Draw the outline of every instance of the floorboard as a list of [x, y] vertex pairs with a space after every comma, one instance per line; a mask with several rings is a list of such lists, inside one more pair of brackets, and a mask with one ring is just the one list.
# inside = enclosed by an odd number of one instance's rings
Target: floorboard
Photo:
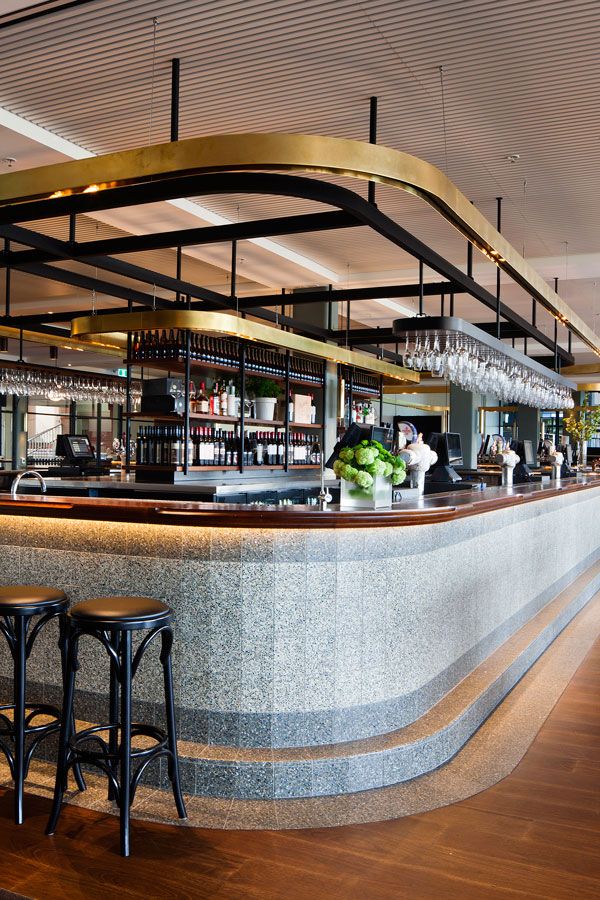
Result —
[[137, 821], [133, 830], [133, 857], [124, 861], [118, 854], [118, 821], [113, 817], [72, 806], [65, 808], [58, 833], [52, 839], [43, 836], [50, 803], [42, 798], [28, 796], [27, 821], [18, 829], [11, 823], [12, 794], [5, 790], [0, 796], [0, 888], [36, 900], [96, 900], [164, 897], [190, 900], [377, 900], [505, 900], [509, 898], [542, 898], [548, 900], [597, 900], [600, 893], [600, 645], [598, 641], [574, 677], [515, 772], [495, 786], [458, 804], [399, 820], [344, 827], [271, 832], [194, 829]]

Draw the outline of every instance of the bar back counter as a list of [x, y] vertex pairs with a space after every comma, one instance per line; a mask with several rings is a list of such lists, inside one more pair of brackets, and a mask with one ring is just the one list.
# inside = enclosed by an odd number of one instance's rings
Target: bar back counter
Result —
[[[347, 793], [397, 783], [430, 771], [452, 757], [568, 622], [600, 588], [600, 479], [583, 475], [558, 487], [547, 484], [434, 497], [375, 512], [304, 507], [259, 507], [172, 501], [0, 494], [1, 583], [43, 583], [64, 589], [73, 602], [101, 595], [145, 595], [166, 601], [176, 611], [175, 678], [185, 791], [199, 795], [244, 798], [301, 797]], [[93, 722], [106, 720], [107, 659], [102, 650], [82, 640], [81, 654], [85, 656], [76, 708], [78, 718]], [[36, 644], [29, 671], [31, 690], [51, 704], [61, 700], [61, 678], [49, 643], [58, 637], [48, 629]], [[133, 717], [158, 722], [161, 675], [159, 664], [147, 654], [140, 677]], [[12, 674], [3, 655], [2, 692], [8, 694]], [[161, 784], [159, 764], [147, 777]]]

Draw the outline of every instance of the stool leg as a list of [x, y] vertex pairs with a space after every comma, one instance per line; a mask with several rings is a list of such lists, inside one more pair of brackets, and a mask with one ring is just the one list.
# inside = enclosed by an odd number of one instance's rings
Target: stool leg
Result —
[[26, 636], [29, 617], [21, 616], [14, 616], [14, 628], [16, 639], [14, 651], [14, 776], [15, 785], [14, 806], [14, 816], [16, 824], [23, 824], [24, 761], [25, 739], [24, 733], [26, 668]]
[[131, 721], [132, 691], [132, 631], [125, 631], [121, 637], [121, 728], [120, 761], [120, 787], [121, 791], [120, 814], [120, 843], [121, 855], [125, 857], [129, 856], [130, 850], [130, 807], [131, 785]]
[[[110, 663], [109, 711], [109, 724], [117, 726], [119, 722], [119, 685], [117, 667], [111, 656]], [[118, 733], [116, 727], [109, 731], [109, 753], [116, 754], [118, 747]], [[118, 631], [111, 634], [111, 644], [119, 654], [120, 648], [119, 635]], [[108, 800], [112, 802], [115, 798], [114, 788], [109, 778], [108, 787]], [[113, 764], [110, 763], [112, 769]]]
[[67, 786], [70, 729], [73, 716], [73, 704], [76, 669], [78, 665], [77, 661], [78, 635], [74, 636], [67, 629], [66, 646], [66, 673], [60, 732], [59, 745], [53, 804], [46, 831], [47, 836], [55, 833], [62, 805], [63, 796]]
[[168, 771], [171, 782], [178, 815], [182, 819], [187, 819], [187, 813], [181, 789], [179, 765], [177, 747], [176, 728], [174, 703], [171, 650], [173, 640], [171, 628], [162, 632], [161, 662], [163, 667], [168, 743], [170, 754], [168, 758]]
[[[59, 618], [59, 645], [61, 657], [61, 662], [63, 686], [63, 697], [66, 689], [67, 665], [67, 657], [68, 653], [67, 646], [67, 626], [66, 617], [63, 612]], [[86, 785], [81, 768], [80, 763], [76, 762], [73, 768], [76, 785], [81, 792], [86, 790]], [[74, 709], [71, 716], [69, 737], [75, 734], [75, 719]]]

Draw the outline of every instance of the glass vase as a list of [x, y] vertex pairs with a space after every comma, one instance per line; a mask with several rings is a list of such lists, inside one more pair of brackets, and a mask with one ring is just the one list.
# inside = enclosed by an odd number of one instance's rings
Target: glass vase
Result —
[[579, 440], [577, 446], [577, 462], [578, 468], [582, 469], [587, 466], [587, 458], [588, 444], [587, 440]]
[[354, 483], [341, 479], [341, 487], [340, 504], [341, 508], [352, 508], [373, 509], [391, 507], [392, 503], [392, 484], [390, 479], [380, 476], [376, 476], [370, 488], [362, 488]]

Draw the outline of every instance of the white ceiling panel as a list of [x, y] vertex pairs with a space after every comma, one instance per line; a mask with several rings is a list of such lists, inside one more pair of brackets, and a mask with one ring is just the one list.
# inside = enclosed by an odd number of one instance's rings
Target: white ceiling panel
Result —
[[[221, 132], [268, 131], [321, 133], [363, 140], [368, 136], [368, 97], [379, 97], [379, 141], [438, 164], [493, 222], [497, 196], [503, 196], [503, 232], [548, 281], [559, 277], [559, 292], [593, 328], [598, 322], [600, 291], [600, 136], [597, 106], [600, 89], [600, 13], [597, 0], [502, 0], [494, 4], [477, 0], [370, 0], [244, 0], [196, 0], [98, 0], [0, 31], [0, 106], [92, 152], [101, 154], [169, 138], [170, 66], [173, 56], [181, 59], [181, 138]], [[385, 241], [360, 229], [283, 238], [278, 242], [338, 274], [337, 288], [352, 284], [409, 282], [415, 278], [415, 262]], [[457, 265], [465, 268], [465, 240], [420, 200], [381, 186], [376, 193], [382, 210]], [[324, 282], [316, 275], [244, 241], [240, 246], [242, 291], [270, 290]], [[233, 196], [198, 198], [200, 204], [233, 221], [313, 211], [318, 205], [284, 198]], [[162, 205], [101, 219], [119, 230], [140, 233], [149, 226], [167, 229], [191, 224], [185, 213]], [[213, 287], [227, 282], [228, 249], [202, 247], [186, 251], [186, 265]], [[19, 141], [0, 131], [0, 157], [16, 156], [18, 167], [47, 163], [49, 152], [32, 141], [19, 153]], [[524, 315], [530, 305], [527, 296], [503, 280], [503, 299]], [[488, 287], [495, 282], [494, 268], [476, 257], [476, 273]], [[356, 304], [353, 314], [369, 320], [383, 312], [382, 325], [394, 314]], [[469, 318], [485, 320], [484, 309], [461, 299]], [[336, 181], [364, 194], [365, 186], [344, 178]], [[445, 132], [439, 66], [444, 66]], [[172, 263], [167, 251], [154, 260], [163, 267]], [[158, 16], [155, 51], [152, 17]]]

